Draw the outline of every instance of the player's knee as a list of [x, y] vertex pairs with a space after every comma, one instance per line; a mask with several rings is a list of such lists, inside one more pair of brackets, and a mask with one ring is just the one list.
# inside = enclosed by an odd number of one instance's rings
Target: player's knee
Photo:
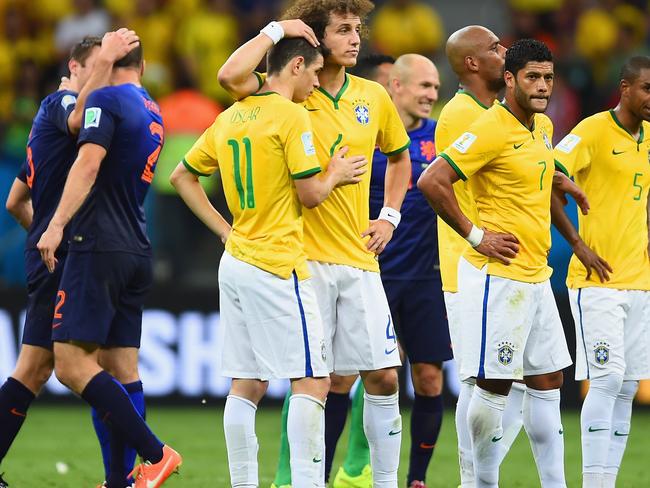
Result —
[[397, 370], [394, 368], [388, 368], [375, 371], [362, 373], [362, 376], [366, 392], [372, 395], [381, 395], [385, 396], [394, 394], [398, 389], [398, 379]]
[[435, 364], [427, 363], [415, 363], [412, 367], [412, 379], [415, 392], [419, 395], [426, 396], [436, 396], [441, 394], [443, 385], [443, 376], [441, 367]]
[[292, 394], [303, 394], [311, 396], [320, 400], [321, 401], [325, 401], [330, 388], [330, 381], [329, 377], [323, 377], [319, 378], [305, 378], [297, 379], [292, 381]]
[[346, 376], [342, 376], [334, 374], [330, 374], [330, 384], [329, 391], [342, 394], [351, 392], [352, 387], [358, 376], [356, 375]]
[[538, 390], [547, 390], [558, 389], [562, 387], [563, 383], [563, 371], [558, 371], [556, 372], [539, 375], [525, 377], [525, 382], [528, 387]]
[[634, 398], [638, 389], [639, 385], [639, 381], [635, 380], [623, 380], [619, 395], [620, 398], [631, 402]]
[[618, 373], [607, 373], [606, 375], [591, 379], [589, 389], [598, 392], [606, 397], [615, 398], [620, 392], [624, 382], [623, 375]]

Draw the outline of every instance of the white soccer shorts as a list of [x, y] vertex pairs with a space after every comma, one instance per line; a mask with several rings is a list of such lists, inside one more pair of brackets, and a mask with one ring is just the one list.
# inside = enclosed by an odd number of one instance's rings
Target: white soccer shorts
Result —
[[[462, 353], [461, 349], [462, 341], [462, 324], [460, 318], [462, 316], [461, 311], [462, 304], [459, 301], [459, 292], [444, 292], [444, 298], [448, 325], [451, 339], [452, 349], [457, 368], [460, 374], [462, 361]], [[467, 377], [460, 376], [461, 381], [467, 379]]]
[[329, 373], [326, 363], [322, 324], [311, 279], [299, 281], [294, 273], [289, 279], [284, 279], [238, 259], [224, 251], [219, 268], [220, 316], [221, 324], [220, 330], [223, 347], [221, 362], [221, 374], [233, 378], [265, 380], [283, 378], [326, 377]]
[[549, 281], [538, 283], [526, 283], [486, 274], [487, 266], [479, 270], [461, 257], [459, 264], [459, 281], [458, 306], [461, 323], [461, 378], [473, 377], [489, 379], [521, 379], [528, 376], [557, 372], [572, 364], [562, 325]]
[[626, 380], [650, 379], [650, 292], [638, 290], [623, 290], [601, 287], [589, 287], [569, 290], [569, 298], [576, 329], [576, 367], [575, 380], [581, 380], [600, 377], [608, 373], [617, 373], [624, 376]]
[[372, 371], [401, 365], [396, 337], [388, 303], [379, 273], [360, 269], [349, 266], [308, 261], [323, 322], [327, 361], [329, 369], [339, 375], [350, 375], [365, 371]]

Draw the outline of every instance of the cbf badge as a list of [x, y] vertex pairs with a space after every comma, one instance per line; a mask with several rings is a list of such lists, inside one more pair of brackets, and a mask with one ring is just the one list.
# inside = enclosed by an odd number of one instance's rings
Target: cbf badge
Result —
[[507, 366], [511, 364], [513, 359], [514, 353], [514, 344], [508, 341], [504, 341], [497, 344], [497, 359], [502, 365]]
[[367, 125], [370, 120], [369, 108], [368, 103], [364, 100], [355, 100], [353, 103], [353, 109], [357, 122], [363, 125]]
[[609, 361], [610, 355], [610, 345], [603, 341], [598, 341], [595, 345], [594, 349], [595, 361], [600, 365], [604, 365]]
[[546, 133], [547, 132], [542, 132], [542, 136], [544, 143], [547, 148], [547, 149], [551, 150], [553, 149], [552, 146], [551, 142]]

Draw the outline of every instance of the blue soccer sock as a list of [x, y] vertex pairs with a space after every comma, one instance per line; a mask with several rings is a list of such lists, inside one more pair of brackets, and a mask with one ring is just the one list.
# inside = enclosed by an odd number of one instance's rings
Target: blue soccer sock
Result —
[[407, 483], [410, 484], [413, 480], [425, 481], [426, 473], [436, 443], [440, 432], [443, 414], [443, 402], [442, 395], [431, 397], [418, 395], [416, 392], [412, 410], [411, 423], [411, 447]]
[[3, 460], [20, 429], [26, 417], [27, 411], [35, 396], [29, 389], [16, 379], [9, 377], [0, 389], [0, 462]]
[[92, 378], [81, 394], [82, 398], [98, 411], [103, 421], [115, 428], [128, 444], [132, 445], [145, 460], [155, 463], [162, 459], [162, 444], [151, 431], [134, 406], [123, 386], [106, 372], [102, 371]]
[[[118, 459], [123, 459], [123, 481], [133, 468], [137, 454], [134, 448], [123, 445], [123, 441], [116, 438], [113, 440], [115, 433], [111, 432], [108, 426], [103, 422], [96, 409], [93, 407], [91, 411], [93, 424], [101, 449], [105, 473], [105, 478], [111, 487], [111, 480], [115, 479], [118, 473], [121, 473], [119, 463], [112, 465], [112, 459], [115, 459], [114, 454], [119, 454]], [[146, 420], [144, 395], [141, 381], [134, 382], [122, 385], [127, 392], [133, 404], [140, 415]], [[111, 453], [113, 448], [116, 453]], [[113, 471], [110, 469], [113, 465]]]
[[350, 398], [349, 393], [337, 393], [329, 391], [325, 407], [325, 481], [329, 479], [335, 452], [338, 441], [344, 429], [350, 403]]

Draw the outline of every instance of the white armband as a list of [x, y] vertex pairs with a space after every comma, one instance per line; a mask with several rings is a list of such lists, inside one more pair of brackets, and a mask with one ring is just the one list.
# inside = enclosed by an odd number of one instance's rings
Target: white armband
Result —
[[378, 219], [385, 220], [392, 224], [396, 229], [401, 221], [401, 216], [400, 212], [390, 207], [383, 207], [380, 212]]
[[465, 240], [474, 248], [481, 244], [484, 234], [484, 230], [480, 228], [475, 225], [473, 225], [469, 235], [465, 237]]
[[283, 39], [285, 34], [283, 28], [280, 23], [276, 22], [277, 21], [272, 21], [259, 31], [268, 36], [272, 40], [274, 45], [278, 43], [282, 39]]

